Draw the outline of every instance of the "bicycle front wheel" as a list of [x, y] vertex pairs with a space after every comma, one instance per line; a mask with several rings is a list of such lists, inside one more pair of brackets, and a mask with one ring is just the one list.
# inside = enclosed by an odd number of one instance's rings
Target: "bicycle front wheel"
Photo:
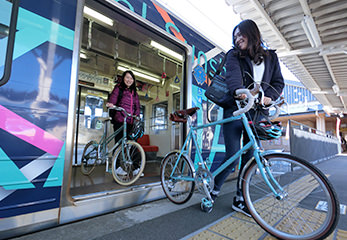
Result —
[[195, 186], [193, 171], [192, 167], [189, 163], [189, 161], [186, 157], [182, 155], [180, 159], [178, 159], [179, 153], [177, 152], [171, 152], [162, 160], [161, 171], [161, 182], [163, 190], [165, 194], [172, 203], [178, 204], [182, 204], [188, 201], [191, 197], [193, 193]]
[[121, 143], [115, 152], [112, 161], [112, 172], [114, 180], [119, 184], [125, 186], [130, 185], [137, 181], [143, 172], [145, 165], [146, 160], [144, 151], [140, 144], [136, 142], [132, 141], [127, 141], [124, 147], [124, 155], [122, 149], [122, 145]]
[[270, 154], [263, 157], [268, 164], [273, 176], [283, 189], [283, 192], [273, 184], [277, 192], [282, 193], [283, 198], [279, 200], [274, 195], [262, 177], [258, 166], [254, 160], [245, 172], [242, 182], [243, 192], [246, 204], [251, 214], [257, 223], [266, 231], [272, 235], [280, 239], [322, 239], [329, 236], [335, 228], [339, 217], [339, 204], [334, 190], [327, 178], [321, 171], [311, 164], [305, 161], [290, 155], [282, 154]]
[[83, 152], [81, 162], [81, 172], [85, 175], [89, 175], [94, 170], [98, 156], [98, 143], [95, 141], [91, 141], [86, 144], [86, 145]]

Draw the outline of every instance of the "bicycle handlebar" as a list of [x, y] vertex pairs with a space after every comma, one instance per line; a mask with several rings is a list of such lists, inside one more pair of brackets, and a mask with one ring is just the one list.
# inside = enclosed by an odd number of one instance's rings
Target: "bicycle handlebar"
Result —
[[270, 121], [271, 120], [276, 119], [279, 115], [281, 111], [280, 107], [284, 104], [284, 99], [285, 98], [281, 97], [275, 101], [271, 101], [270, 105], [269, 105], [263, 108], [266, 109], [271, 109], [269, 108], [274, 107], [275, 109], [275, 113], [271, 116], [268, 117]]
[[270, 121], [271, 120], [276, 119], [278, 117], [280, 113], [280, 107], [275, 103], [277, 102], [272, 101], [271, 104], [274, 108], [275, 107], [276, 110], [274, 114], [273, 115], [268, 117]]
[[[247, 89], [239, 89], [235, 91], [236, 96], [237, 95], [246, 94], [248, 101], [248, 102], [245, 107], [241, 108], [233, 113], [234, 116], [237, 116], [248, 111], [253, 107], [254, 101], [254, 95], [260, 92], [262, 93], [262, 97], [261, 102], [263, 102], [263, 94], [264, 96], [262, 89], [258, 87], [255, 87], [255, 88], [251, 90]], [[272, 107], [276, 108], [275, 109], [275, 113], [271, 116], [269, 116], [269, 120], [271, 120], [276, 119], [279, 115], [281, 111], [280, 107], [283, 103], [283, 98], [278, 99], [280, 100], [275, 101], [271, 101], [270, 105], [265, 107], [264, 108], [264, 109], [268, 109]]]
[[127, 112], [124, 108], [116, 106], [112, 107], [109, 107], [109, 109], [114, 109], [114, 110], [123, 112], [126, 116], [126, 117], [130, 117], [137, 118], [139, 117], [137, 115], [133, 115]]
[[235, 92], [236, 95], [245, 94], [247, 96], [248, 102], [245, 107], [241, 108], [238, 110], [237, 111], [233, 112], [233, 116], [237, 116], [243, 113], [245, 113], [249, 111], [252, 107], [254, 103], [254, 98], [249, 89], [237, 89]]

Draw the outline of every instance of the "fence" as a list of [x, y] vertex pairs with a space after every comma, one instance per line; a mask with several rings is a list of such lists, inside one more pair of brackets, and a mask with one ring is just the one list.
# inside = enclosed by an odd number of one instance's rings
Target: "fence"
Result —
[[330, 135], [318, 130], [295, 121], [289, 119], [290, 147], [291, 154], [295, 156], [306, 160], [312, 162], [320, 161], [328, 159], [332, 157], [340, 152], [340, 143], [338, 138]]

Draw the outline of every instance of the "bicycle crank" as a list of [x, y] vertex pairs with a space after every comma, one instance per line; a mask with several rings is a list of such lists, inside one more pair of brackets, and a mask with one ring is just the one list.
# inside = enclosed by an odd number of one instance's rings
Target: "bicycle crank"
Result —
[[[209, 193], [213, 190], [214, 186], [214, 178], [211, 173], [211, 172], [206, 169], [199, 167], [196, 173], [195, 178], [195, 183], [197, 187], [198, 191], [204, 194], [209, 195]], [[208, 193], [207, 193], [206, 191], [208, 191]]]

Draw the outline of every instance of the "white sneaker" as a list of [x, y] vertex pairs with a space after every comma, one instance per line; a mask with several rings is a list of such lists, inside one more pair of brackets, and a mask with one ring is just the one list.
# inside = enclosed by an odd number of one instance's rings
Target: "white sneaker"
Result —
[[127, 175], [127, 171], [126, 173], [121, 167], [118, 167], [115, 172], [118, 176], [119, 175], [123, 176]]
[[[134, 176], [138, 175], [138, 174], [140, 170], [140, 168], [136, 169], [133, 171], [133, 175], [136, 175]], [[143, 177], [144, 175], [145, 174], [141, 173], [140, 177]]]

